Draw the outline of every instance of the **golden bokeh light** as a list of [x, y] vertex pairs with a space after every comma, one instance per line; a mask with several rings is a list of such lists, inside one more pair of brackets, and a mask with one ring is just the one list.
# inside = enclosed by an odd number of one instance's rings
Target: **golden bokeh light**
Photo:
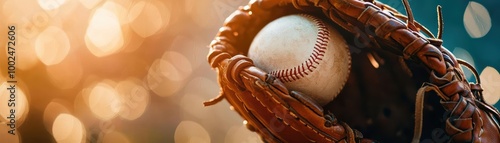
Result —
[[47, 66], [46, 69], [47, 73], [50, 78], [51, 83], [56, 87], [60, 89], [69, 89], [75, 87], [76, 84], [79, 83], [82, 78], [83, 74], [83, 69], [81, 65], [81, 63], [78, 56], [70, 56], [60, 63], [55, 65]]
[[262, 142], [259, 135], [258, 134], [247, 129], [245, 125], [238, 125], [231, 127], [227, 132], [225, 138], [225, 143], [258, 143]]
[[85, 8], [90, 9], [94, 8], [95, 6], [99, 4], [102, 0], [79, 0], [79, 1]]
[[159, 59], [158, 59], [153, 62], [153, 63], [149, 69], [148, 72], [147, 78], [148, 88], [156, 94], [163, 97], [170, 96], [177, 92], [181, 89], [183, 85], [182, 83], [174, 82], [170, 80], [168, 80], [162, 72], [160, 66], [163, 65], [173, 65], [167, 61]]
[[495, 68], [488, 66], [481, 72], [480, 77], [482, 83], [481, 84], [481, 85], [483, 89], [483, 96], [487, 104], [493, 105], [497, 103], [499, 101], [500, 97], [500, 74]]
[[145, 111], [147, 106], [148, 106], [150, 97], [148, 92], [142, 85], [142, 81], [136, 78], [130, 78], [126, 80], [119, 82], [115, 87], [119, 94], [123, 100], [122, 106], [120, 111], [119, 113], [120, 117], [121, 117], [128, 120], [134, 120], [140, 117]]
[[190, 89], [194, 89], [186, 92], [187, 93], [200, 94], [200, 97], [207, 99], [211, 98], [211, 97], [216, 95], [219, 94], [220, 91], [219, 84], [218, 85], [215, 79], [210, 79], [206, 77], [200, 76], [196, 77], [195, 77], [187, 83], [186, 87], [190, 87]]
[[179, 105], [181, 108], [181, 113], [184, 114], [184, 119], [194, 119], [192, 118], [188, 118], [190, 117], [203, 118], [209, 116], [212, 114], [209, 109], [204, 107], [202, 103], [207, 100], [208, 100], [209, 97], [216, 96], [219, 92], [218, 87], [216, 82], [212, 81], [211, 80], [204, 77], [196, 77], [189, 81], [186, 85], [186, 87], [190, 87], [191, 90], [187, 91], [184, 95], [180, 100]]
[[92, 89], [92, 86], [88, 86], [87, 88], [84, 88], [78, 93], [73, 101], [73, 112], [72, 112], [74, 116], [79, 118], [82, 123], [86, 125], [92, 125], [96, 123], [102, 121], [97, 117], [96, 117], [89, 106], [89, 104], [88, 100], [90, 96], [90, 93]]
[[47, 25], [52, 23], [51, 22], [55, 19], [61, 19], [65, 22], [69, 21], [73, 18], [82, 16], [82, 14], [89, 12], [87, 11], [82, 11], [82, 9], [78, 1], [76, 0], [37, 0], [46, 2], [46, 8], [42, 7], [40, 3], [40, 7], [44, 10], [39, 11], [37, 14], [40, 15], [46, 15], [48, 21]]
[[16, 132], [15, 135], [9, 134], [8, 135], [9, 130], [11, 130], [9, 126], [7, 124], [1, 123], [0, 124], [0, 142], [4, 143], [21, 143], [21, 137], [20, 132]]
[[1, 16], [5, 18], [9, 18], [7, 17], [15, 12], [13, 11], [15, 8], [16, 4], [16, 0], [6, 0], [4, 1], [0, 1], [0, 4], [2, 4], [2, 11], [0, 11], [1, 12]]
[[105, 134], [102, 140], [102, 143], [131, 143], [131, 142], [125, 135], [121, 133], [116, 131], [111, 131], [113, 132], [107, 133]]
[[217, 27], [222, 24], [225, 19], [239, 6], [246, 4], [249, 1], [226, 0], [205, 0], [201, 1], [197, 0], [185, 0], [185, 11], [198, 26], [202, 28], [210, 28]]
[[[220, 89], [215, 79], [211, 79], [203, 76], [199, 76], [193, 78], [185, 85], [186, 89], [177, 103], [180, 108], [180, 119], [194, 121], [202, 125], [209, 133], [216, 132], [220, 132], [220, 130], [227, 130], [235, 125], [241, 125], [242, 120], [237, 113], [233, 112], [226, 112], [230, 106], [227, 102], [222, 102], [217, 105], [219, 106], [212, 106], [209, 108], [204, 107], [202, 103], [218, 95], [220, 91]], [[223, 142], [226, 134], [212, 134], [211, 139], [212, 137], [214, 142]], [[218, 124], [222, 122], [225, 124]]]
[[66, 0], [37, 0], [37, 1], [41, 8], [47, 11], [53, 10], [58, 8], [66, 2]]
[[123, 52], [126, 53], [134, 52], [135, 51], [141, 47], [144, 41], [144, 38], [141, 37], [137, 34], [130, 28], [129, 24], [127, 24], [121, 27], [123, 27], [122, 29], [125, 37], [124, 38], [125, 40]]
[[206, 63], [206, 53], [208, 53], [209, 48], [207, 48], [208, 44], [203, 44], [208, 42], [203, 42], [196, 36], [189, 36], [179, 35], [181, 36], [176, 36], [171, 45], [170, 46], [170, 50], [173, 51], [179, 52], [179, 53], [184, 55], [188, 59], [194, 70], [198, 68], [201, 65]]
[[[104, 9], [105, 9], [115, 14], [119, 21], [120, 25], [128, 24], [129, 23], [127, 15], [128, 15], [128, 12], [126, 8], [120, 4], [117, 3], [113, 1], [107, 1], [99, 8]], [[127, 0], [122, 0], [125, 1]]]
[[174, 141], [177, 143], [210, 143], [211, 141], [210, 137], [208, 133], [204, 127], [197, 123], [192, 121], [183, 121], [178, 124], [178, 125], [175, 131], [174, 137]]
[[[162, 23], [161, 27], [160, 28], [156, 33], [161, 32], [167, 28], [172, 21], [172, 8], [169, 4], [173, 2], [169, 1], [151, 0], [148, 1], [152, 3], [151, 4], [156, 6], [159, 13], [161, 17]], [[176, 6], [175, 4], [174, 7]]]
[[36, 12], [38, 11], [37, 7], [39, 7], [38, 3], [37, 3], [32, 0], [5, 0], [3, 4], [3, 6], [1, 10], [0, 9], [1, 14], [3, 14], [5, 19], [1, 19], [12, 23], [20, 23], [24, 21], [22, 20], [27, 20], [19, 17], [25, 17], [29, 18], [33, 17]]
[[55, 140], [59, 143], [79, 143], [84, 142], [86, 134], [86, 130], [85, 130], [84, 126], [79, 119], [70, 114], [68, 114], [62, 113], [64, 114], [59, 114], [54, 121], [52, 129], [52, 134]]
[[[158, 32], [162, 27], [162, 26], [166, 24], [163, 19], [166, 16], [162, 16], [162, 14], [156, 5], [148, 1], [140, 1], [136, 3], [135, 3], [131, 9], [130, 9], [128, 17], [128, 21], [131, 22], [131, 28], [140, 36], [144, 38], [148, 37]], [[167, 13], [163, 13], [165, 14], [169, 14], [168, 11]]]
[[[30, 69], [36, 65], [38, 59], [35, 53], [35, 42], [39, 33], [47, 27], [46, 25], [48, 22], [48, 15], [43, 12], [45, 11], [40, 12], [39, 4], [31, 0], [6, 0], [0, 2], [4, 4], [0, 6], [0, 16], [1, 20], [0, 25], [7, 27], [8, 24], [16, 24], [16, 53], [18, 57], [24, 57], [22, 58], [16, 58], [16, 68], [24, 70]], [[1, 40], [2, 42], [7, 40]]]
[[95, 116], [102, 120], [109, 120], [117, 116], [117, 115], [120, 111], [122, 106], [122, 100], [112, 84], [109, 83], [112, 81], [103, 81], [93, 86], [89, 94], [88, 105], [92, 112]]
[[147, 81], [149, 89], [155, 93], [160, 96], [168, 96], [172, 95], [181, 89], [186, 82], [186, 79], [191, 75], [192, 71], [191, 63], [189, 61], [185, 56], [177, 52], [168, 51], [163, 54], [161, 59], [155, 60], [149, 69], [147, 77]]
[[16, 52], [17, 56], [22, 57], [24, 58], [19, 58], [15, 60], [19, 61], [16, 63], [16, 68], [23, 70], [28, 70], [34, 67], [38, 62], [39, 61], [38, 56], [36, 56], [35, 48], [35, 44], [36, 38], [33, 38], [29, 39], [22, 37], [24, 38], [18, 38], [20, 39], [18, 43], [19, 43], [17, 47]]
[[90, 52], [94, 55], [98, 57], [108, 56], [117, 52], [123, 47], [124, 42], [122, 30], [118, 18], [114, 12], [104, 8], [97, 8], [94, 13], [90, 21], [86, 31], [85, 38], [85, 43]]
[[184, 114], [182, 118], [191, 119], [190, 117], [203, 118], [209, 116], [210, 116], [211, 113], [207, 112], [207, 111], [206, 107], [205, 109], [202, 103], [206, 100], [200, 96], [202, 95], [192, 93], [186, 93], [182, 98], [179, 102], [179, 104], [181, 107], [181, 113]]
[[80, 94], [76, 97], [81, 97], [83, 102], [86, 106], [87, 109], [89, 106], [89, 101], [90, 95], [92, 90], [95, 86], [101, 79], [101, 78], [94, 75], [90, 75], [86, 77], [85, 78], [82, 82], [83, 82], [83, 87], [79, 93]]
[[69, 114], [71, 113], [69, 109], [67, 109], [68, 103], [63, 100], [59, 99], [54, 99], [48, 104], [47, 105], [43, 111], [43, 121], [44, 125], [48, 132], [52, 133], [52, 130], [53, 124], [56, 118], [61, 114], [66, 113], [64, 114]]
[[[11, 96], [10, 90], [0, 90], [0, 101], [5, 101], [6, 104], [0, 104], [0, 122], [9, 122], [11, 118], [8, 118], [12, 115], [10, 112], [13, 108], [15, 111], [14, 116], [16, 127], [20, 127], [23, 123], [29, 110], [29, 103], [26, 95], [23, 90], [23, 88], [19, 86], [19, 84], [18, 83], [15, 87], [15, 96]], [[7, 82], [3, 82], [0, 86], [0, 89], [5, 89], [10, 88], [12, 84], [11, 84]], [[10, 108], [8, 103], [13, 103], [16, 105], [10, 104], [14, 106], [11, 107]], [[13, 102], [6, 102], [10, 100], [11, 100], [11, 98]]]
[[69, 40], [66, 33], [61, 29], [57, 27], [53, 26], [46, 28], [44, 31], [39, 34], [36, 40], [35, 45], [35, 49], [37, 57], [46, 65], [52, 65], [60, 63], [63, 59], [67, 56], [70, 49], [70, 45]]
[[162, 59], [162, 60], [167, 61], [165, 64], [161, 64], [160, 66], [160, 70], [163, 75], [168, 79], [174, 81], [180, 81], [184, 80], [190, 76], [192, 72], [192, 67], [190, 62], [186, 56], [177, 52], [169, 51], [168, 51], [163, 54]]
[[116, 3], [112, 1], [106, 2], [103, 6], [103, 8], [105, 8], [115, 12], [118, 17], [119, 20], [122, 27], [122, 32], [124, 37], [123, 52], [132, 52], [139, 48], [142, 44], [144, 40], [144, 38], [138, 35], [131, 27], [131, 22], [129, 19], [129, 11], [133, 5], [133, 1], [124, 0], [120, 0]]
[[17, 49], [16, 48], [16, 52], [19, 57], [24, 57], [22, 58], [16, 59], [16, 60], [20, 61], [16, 63], [16, 68], [18, 68], [22, 70], [28, 70], [32, 68], [37, 64], [39, 60], [37, 56], [33, 56], [36, 55], [35, 48], [34, 43], [33, 45], [30, 41], [28, 45], [28, 42], [21, 42], [20, 40], [19, 44], [20, 43]]
[[[35, 16], [31, 13], [33, 10], [29, 9], [30, 13], [20, 12], [21, 14], [15, 12], [11, 15], [7, 15], [4, 17], [14, 17], [12, 20], [2, 19], [0, 23], [0, 26], [5, 26], [15, 24], [16, 28], [15, 33], [16, 31], [16, 37], [15, 44], [16, 51], [15, 53], [17, 57], [16, 60], [16, 69], [29, 70], [37, 64], [38, 59], [35, 53], [35, 44], [36, 38], [41, 31], [40, 27], [34, 24], [40, 24], [39, 21], [34, 21], [31, 19], [25, 19], [26, 21], [20, 24], [16, 22], [20, 22], [19, 19], [15, 19], [16, 16], [21, 15], [29, 15], [29, 17], [44, 19], [39, 17]], [[11, 10], [17, 8], [23, 8], [19, 2], [24, 0], [16, 1], [8, 0], [10, 1], [6, 1], [4, 6], [9, 5], [9, 7], [4, 7]], [[5, 40], [0, 40], [1, 42], [7, 46], [7, 39]], [[7, 28], [0, 30], [1, 31], [7, 33]], [[2, 13], [1, 5], [0, 7], [0, 13]], [[3, 56], [3, 52], [1, 52], [3, 58], [8, 56]], [[7, 51], [7, 47], [5, 47], [4, 51]], [[2, 18], [2, 14], [0, 14], [0, 18]], [[20, 59], [19, 57], [24, 57]], [[4, 53], [8, 54], [7, 52]]]

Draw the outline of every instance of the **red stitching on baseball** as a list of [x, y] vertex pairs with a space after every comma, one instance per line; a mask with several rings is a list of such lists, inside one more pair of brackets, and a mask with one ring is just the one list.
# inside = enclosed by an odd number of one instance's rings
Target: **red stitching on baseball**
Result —
[[327, 49], [328, 42], [329, 40], [330, 34], [325, 24], [320, 20], [312, 16], [308, 15], [301, 15], [313, 20], [318, 28], [316, 43], [314, 44], [314, 48], [309, 58], [302, 63], [297, 66], [287, 69], [279, 70], [270, 72], [270, 74], [274, 75], [284, 83], [288, 82], [292, 82], [301, 78], [308, 75], [315, 69], [316, 69], [319, 64], [319, 62], [323, 60], [324, 55]]

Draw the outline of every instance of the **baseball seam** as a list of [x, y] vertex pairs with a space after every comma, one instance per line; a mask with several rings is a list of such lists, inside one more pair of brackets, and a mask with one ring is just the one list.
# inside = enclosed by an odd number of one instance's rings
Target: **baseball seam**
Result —
[[269, 73], [284, 82], [284, 83], [291, 82], [298, 80], [308, 75], [314, 71], [318, 66], [323, 59], [324, 56], [327, 49], [328, 42], [329, 40], [330, 34], [327, 27], [326, 26], [321, 20], [309, 15], [302, 15], [313, 20], [318, 28], [316, 43], [315, 42], [313, 51], [307, 60], [296, 66], [291, 68], [274, 71], [272, 71]]

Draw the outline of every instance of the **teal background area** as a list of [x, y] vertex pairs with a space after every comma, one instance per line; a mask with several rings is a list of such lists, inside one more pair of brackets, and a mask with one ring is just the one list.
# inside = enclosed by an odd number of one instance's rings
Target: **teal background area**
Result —
[[[451, 51], [458, 47], [466, 50], [470, 53], [474, 61], [475, 67], [480, 74], [486, 66], [490, 66], [496, 69], [500, 69], [500, 47], [498, 43], [500, 42], [500, 1], [496, 0], [479, 0], [474, 2], [479, 3], [485, 7], [490, 15], [492, 27], [486, 35], [480, 38], [474, 38], [470, 37], [465, 28], [464, 23], [464, 15], [466, 8], [470, 1], [464, 0], [410, 0], [410, 5], [414, 15], [415, 20], [427, 27], [433, 34], [437, 36], [438, 26], [437, 9], [437, 5], [441, 5], [444, 22], [443, 41], [444, 47]], [[395, 8], [406, 15], [404, 7], [401, 0], [379, 0]], [[495, 106], [496, 108], [500, 108], [499, 101]], [[468, 81], [475, 81], [472, 77]]]

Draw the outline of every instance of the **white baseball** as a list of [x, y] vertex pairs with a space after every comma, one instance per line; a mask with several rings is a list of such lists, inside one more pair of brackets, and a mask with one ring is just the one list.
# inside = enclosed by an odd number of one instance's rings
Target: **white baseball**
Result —
[[349, 76], [351, 59], [349, 50], [345, 40], [338, 31], [321, 20], [312, 16], [303, 14], [295, 14], [282, 17], [275, 20], [266, 25], [255, 37], [251, 44], [248, 55], [254, 62], [256, 66], [280, 79], [290, 90], [298, 91], [304, 93], [314, 99], [321, 105], [325, 105], [334, 99], [342, 89], [346, 82]]

